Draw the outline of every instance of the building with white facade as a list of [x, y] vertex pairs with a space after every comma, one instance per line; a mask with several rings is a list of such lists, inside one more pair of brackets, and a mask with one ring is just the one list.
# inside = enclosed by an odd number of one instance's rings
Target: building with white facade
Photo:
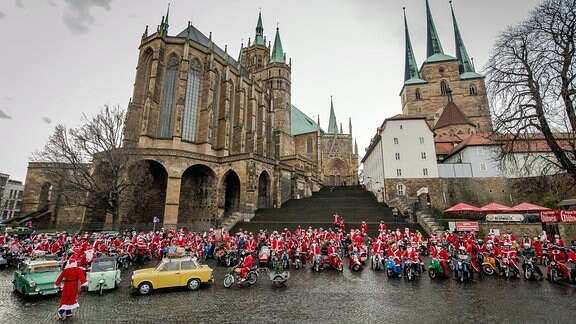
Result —
[[0, 219], [5, 220], [19, 215], [22, 197], [24, 186], [21, 181], [12, 180], [8, 180], [4, 188], [2, 196], [0, 202]]
[[399, 114], [384, 121], [362, 161], [364, 165], [365, 183], [367, 190], [377, 193], [382, 192], [385, 201], [391, 196], [404, 195], [406, 186], [402, 179], [438, 179], [438, 171], [434, 141], [434, 134], [427, 123], [425, 117], [403, 115]]

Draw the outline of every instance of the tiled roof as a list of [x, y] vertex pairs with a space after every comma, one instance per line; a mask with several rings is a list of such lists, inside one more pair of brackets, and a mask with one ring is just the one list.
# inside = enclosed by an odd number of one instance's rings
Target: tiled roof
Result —
[[460, 125], [467, 124], [474, 125], [454, 102], [451, 101], [446, 105], [434, 127], [434, 129], [439, 129], [451, 125]]

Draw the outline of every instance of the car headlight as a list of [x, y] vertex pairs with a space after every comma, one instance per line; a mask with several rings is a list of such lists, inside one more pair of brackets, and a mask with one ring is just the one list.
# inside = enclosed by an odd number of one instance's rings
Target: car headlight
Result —
[[30, 281], [29, 284], [30, 287], [35, 287], [36, 285], [35, 281]]

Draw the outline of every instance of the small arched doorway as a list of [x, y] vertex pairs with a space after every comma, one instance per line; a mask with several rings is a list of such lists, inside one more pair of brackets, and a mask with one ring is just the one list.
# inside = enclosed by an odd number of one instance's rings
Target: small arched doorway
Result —
[[258, 209], [263, 208], [270, 208], [270, 196], [271, 196], [269, 191], [270, 187], [270, 178], [267, 172], [263, 171], [260, 175], [259, 177], [258, 184], [258, 202], [257, 207]]
[[240, 180], [238, 176], [235, 171], [229, 170], [225, 176], [223, 181], [224, 201], [224, 218], [239, 210], [240, 204]]

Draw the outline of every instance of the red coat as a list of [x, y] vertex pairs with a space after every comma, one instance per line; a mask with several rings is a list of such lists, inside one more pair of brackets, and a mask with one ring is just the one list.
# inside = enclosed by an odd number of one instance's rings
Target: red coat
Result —
[[70, 310], [78, 307], [77, 297], [79, 288], [78, 281], [82, 284], [86, 283], [86, 279], [84, 273], [80, 268], [76, 267], [68, 267], [70, 268], [65, 268], [55, 282], [55, 286], [60, 286], [63, 281], [64, 284], [59, 305], [59, 309]]

